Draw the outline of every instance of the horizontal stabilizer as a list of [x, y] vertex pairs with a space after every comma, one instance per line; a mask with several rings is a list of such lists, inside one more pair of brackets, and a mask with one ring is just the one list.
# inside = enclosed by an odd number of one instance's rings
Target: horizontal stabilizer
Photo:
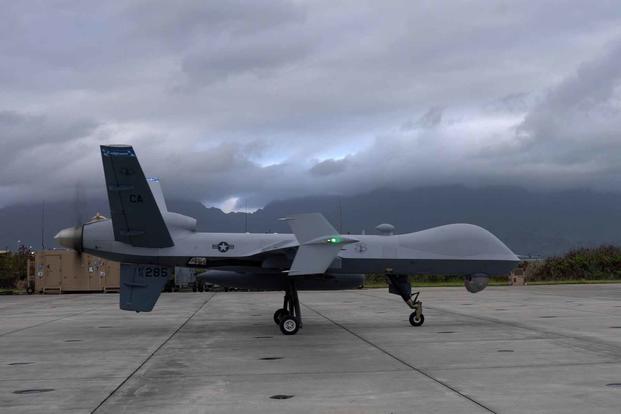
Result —
[[168, 211], [161, 187], [160, 182], [158, 178], [147, 178], [147, 182], [155, 200], [159, 210], [161, 214], [165, 214]]
[[335, 228], [326, 220], [324, 216], [318, 213], [311, 213], [309, 214], [299, 214], [286, 218], [291, 229], [298, 241], [299, 247], [290, 269], [288, 272], [290, 276], [316, 274], [321, 274], [325, 272], [337, 256], [343, 245], [358, 242], [356, 240], [339, 235]]
[[[138, 247], [161, 248], [174, 246], [174, 244], [164, 220], [162, 213], [165, 206], [158, 183], [148, 184], [132, 146], [101, 146], [101, 151], [115, 240]], [[156, 200], [150, 186], [157, 190], [158, 199]]]

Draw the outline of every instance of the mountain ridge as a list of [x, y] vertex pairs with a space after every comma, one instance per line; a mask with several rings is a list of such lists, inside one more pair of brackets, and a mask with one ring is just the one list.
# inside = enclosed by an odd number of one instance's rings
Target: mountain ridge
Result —
[[[408, 190], [378, 189], [352, 196], [320, 195], [273, 201], [253, 213], [224, 212], [214, 207], [205, 207], [201, 202], [185, 200], [167, 200], [169, 210], [197, 218], [199, 231], [228, 232], [289, 232], [287, 224], [277, 219], [292, 214], [306, 212], [321, 212], [338, 229], [345, 233], [361, 233], [376, 234], [375, 226], [386, 222], [395, 225], [397, 233], [405, 233], [445, 224], [464, 222], [479, 225], [492, 232], [518, 254], [557, 255], [577, 247], [591, 247], [604, 244], [621, 244], [621, 194], [596, 192], [589, 190], [575, 190], [550, 193], [539, 193], [516, 187], [494, 187], [472, 188], [456, 185], [415, 188]], [[107, 199], [82, 200], [77, 206], [75, 202], [46, 203], [44, 215], [42, 202], [0, 208], [0, 248], [15, 249], [18, 240], [37, 249], [41, 248], [41, 223], [44, 216], [45, 224], [43, 238], [45, 247], [57, 247], [52, 238], [58, 230], [87, 220], [97, 212], [109, 216]]]

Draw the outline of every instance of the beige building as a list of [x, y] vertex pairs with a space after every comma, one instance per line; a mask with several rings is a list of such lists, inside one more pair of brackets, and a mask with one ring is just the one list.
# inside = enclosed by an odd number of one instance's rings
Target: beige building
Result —
[[71, 250], [48, 250], [35, 253], [33, 260], [35, 262], [28, 266], [28, 279], [32, 287], [34, 281], [34, 292], [41, 293], [86, 292], [118, 292], [120, 284], [120, 264], [87, 254], [80, 254]]
[[527, 285], [525, 269], [526, 263], [522, 263], [516, 268], [515, 268], [509, 276], [509, 285], [516, 286], [523, 286]]

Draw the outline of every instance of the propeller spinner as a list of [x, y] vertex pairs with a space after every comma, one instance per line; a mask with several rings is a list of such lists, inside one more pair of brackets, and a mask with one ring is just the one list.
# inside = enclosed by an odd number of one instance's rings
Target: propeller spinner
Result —
[[58, 243], [64, 247], [72, 249], [78, 252], [82, 252], [83, 248], [83, 225], [79, 225], [74, 227], [66, 228], [60, 231], [56, 234], [54, 238]]

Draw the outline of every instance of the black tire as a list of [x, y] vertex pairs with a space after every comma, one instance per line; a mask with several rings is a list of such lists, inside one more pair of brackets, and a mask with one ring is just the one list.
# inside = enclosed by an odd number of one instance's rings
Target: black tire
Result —
[[281, 308], [282, 309], [279, 309], [275, 312], [273, 317], [274, 321], [278, 326], [283, 316], [288, 315], [288, 313], [285, 309]]
[[32, 295], [34, 292], [34, 288], [30, 286], [28, 288], [27, 286], [26, 292], [28, 295]]
[[297, 333], [299, 329], [299, 323], [296, 318], [289, 316], [285, 316], [287, 317], [282, 318], [279, 324], [279, 328], [284, 335], [293, 335]]
[[409, 320], [411, 325], [416, 327], [419, 326], [423, 325], [425, 319], [423, 314], [420, 315], [420, 319], [417, 319], [416, 316], [416, 312], [412, 312], [410, 315]]

